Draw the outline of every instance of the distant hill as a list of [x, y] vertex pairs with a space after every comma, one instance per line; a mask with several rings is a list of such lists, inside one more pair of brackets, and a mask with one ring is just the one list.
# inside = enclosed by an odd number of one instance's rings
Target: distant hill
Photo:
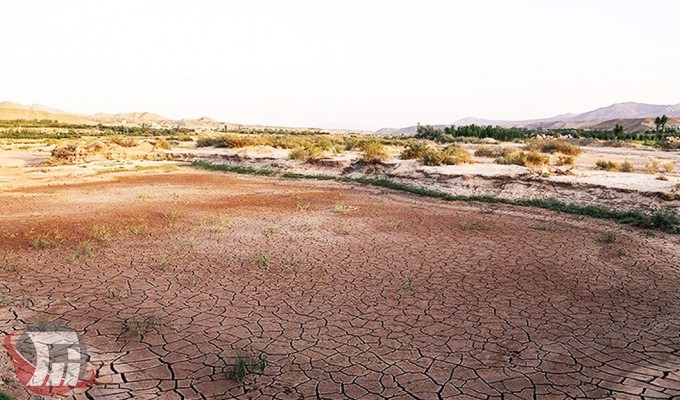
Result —
[[[680, 104], [670, 105], [658, 105], [630, 102], [620, 103], [579, 114], [564, 114], [548, 118], [512, 121], [474, 118], [470, 117], [455, 121], [453, 125], [462, 126], [474, 124], [484, 126], [488, 125], [506, 127], [518, 127], [552, 129], [595, 129], [610, 130], [617, 124], [621, 124], [628, 132], [642, 132], [654, 127], [654, 117], [664, 115], [669, 117], [669, 126], [676, 126], [680, 124], [676, 118], [680, 118]], [[376, 134], [397, 135], [416, 135], [416, 126], [401, 128], [384, 128], [375, 132]]]
[[0, 120], [16, 120], [20, 119], [29, 120], [55, 120], [62, 123], [76, 124], [93, 125], [97, 123], [87, 116], [83, 115], [67, 113], [61, 111], [38, 105], [33, 105], [27, 106], [15, 103], [7, 102], [0, 102]]

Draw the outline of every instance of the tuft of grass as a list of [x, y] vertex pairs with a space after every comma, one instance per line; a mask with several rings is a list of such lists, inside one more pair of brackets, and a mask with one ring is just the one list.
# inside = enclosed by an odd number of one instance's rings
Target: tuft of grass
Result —
[[598, 160], [596, 163], [596, 169], [600, 170], [609, 171], [621, 171], [621, 167], [622, 167], [620, 163], [609, 160]]
[[662, 164], [662, 167], [665, 173], [671, 173], [675, 171], [676, 166], [673, 162], [669, 161]]
[[573, 166], [575, 163], [575, 158], [574, 156], [562, 155], [558, 155], [556, 165], [561, 166]]
[[11, 303], [11, 298], [8, 296], [4, 295], [0, 295], [0, 308], [4, 308], [5, 307]]
[[614, 234], [610, 232], [609, 232], [602, 236], [603, 237], [599, 240], [602, 242], [606, 244], [612, 244], [616, 242], [617, 240], [617, 236]]
[[94, 225], [92, 228], [92, 238], [97, 241], [105, 245], [109, 245], [111, 241], [111, 235], [110, 231], [108, 227], [103, 225]]
[[180, 213], [178, 209], [174, 208], [164, 213], [164, 215], [167, 221], [169, 226], [173, 228], [176, 227], [178, 221], [180, 216]]
[[625, 258], [627, 255], [626, 249], [620, 248], [615, 251], [614, 255], [619, 258]]
[[333, 211], [337, 214], [344, 214], [348, 211], [348, 207], [344, 204], [340, 202], [339, 202], [335, 204], [334, 207]]
[[413, 287], [413, 282], [411, 277], [407, 277], [402, 285], [402, 289], [406, 291], [411, 291]]
[[265, 369], [267, 365], [266, 354], [262, 353], [255, 355], [251, 352], [246, 352], [240, 351], [229, 366], [226, 374], [229, 379], [238, 382], [242, 382], [251, 373], [261, 374]]
[[256, 265], [265, 271], [269, 271], [271, 268], [271, 262], [269, 254], [261, 251], [255, 257], [255, 261]]
[[644, 172], [652, 174], [658, 173], [661, 165], [660, 161], [656, 160], [653, 160], [646, 164], [644, 168]]
[[351, 229], [350, 227], [345, 225], [341, 227], [340, 232], [343, 235], [347, 236], [351, 234]]
[[54, 230], [42, 234], [36, 237], [31, 240], [31, 246], [35, 249], [50, 249], [58, 247], [64, 242], [63, 234], [58, 230]]
[[634, 167], [633, 164], [626, 160], [625, 162], [621, 164], [620, 168], [620, 172], [629, 173], [634, 171]]
[[133, 333], [140, 337], [152, 331], [157, 331], [164, 325], [158, 317], [154, 316], [149, 316], [141, 320], [134, 319], [125, 321], [124, 326], [125, 331]]

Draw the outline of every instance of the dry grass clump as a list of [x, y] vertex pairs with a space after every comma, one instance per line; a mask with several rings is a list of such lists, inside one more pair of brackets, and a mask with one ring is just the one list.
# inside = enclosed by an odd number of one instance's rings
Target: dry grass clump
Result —
[[644, 172], [648, 173], [653, 174], [658, 172], [660, 167], [660, 162], [657, 160], [653, 160], [646, 164], [644, 168]]
[[134, 147], [138, 145], [137, 141], [135, 139], [128, 137], [114, 137], [110, 139], [111, 142], [120, 146], [123, 147], [129, 148], [130, 147]]
[[400, 154], [399, 158], [403, 160], [416, 159], [421, 160], [426, 153], [432, 150], [432, 145], [425, 141], [415, 141], [408, 144], [404, 151]]
[[483, 145], [478, 147], [474, 154], [475, 156], [482, 157], [495, 158], [503, 156], [504, 149], [500, 147], [492, 147]]
[[674, 163], [670, 161], [663, 163], [662, 165], [664, 172], [668, 173], [672, 173], [675, 169], [675, 167], [676, 167]]
[[555, 153], [559, 153], [570, 156], [577, 156], [581, 154], [582, 150], [578, 146], [571, 144], [564, 140], [560, 139], [541, 139], [537, 138], [530, 141], [525, 148], [530, 151], [538, 151], [551, 154]]
[[422, 164], [430, 166], [451, 165], [456, 165], [464, 163], [474, 163], [474, 157], [465, 149], [457, 144], [452, 144], [441, 150], [426, 142], [413, 142], [407, 146], [400, 156], [401, 159], [418, 159]]
[[380, 163], [385, 161], [388, 157], [387, 151], [384, 146], [380, 143], [374, 142], [376, 143], [370, 143], [365, 146], [364, 147], [362, 152], [361, 161], [365, 163]]
[[621, 167], [622, 167], [620, 163], [609, 160], [598, 160], [596, 163], [596, 169], [600, 170], [609, 171], [621, 171]]
[[634, 171], [634, 167], [633, 164], [626, 160], [623, 164], [622, 162], [620, 169], [620, 172], [629, 173]]
[[557, 166], [573, 166], [575, 163], [575, 157], [571, 156], [563, 155], [558, 155], [558, 157], [556, 163]]
[[288, 159], [299, 160], [303, 160], [323, 158], [324, 154], [324, 150], [318, 147], [313, 146], [311, 147], [297, 147], [289, 151]]
[[496, 164], [517, 165], [528, 167], [535, 167], [544, 166], [549, 164], [549, 156], [543, 154], [537, 151], [528, 151], [515, 150], [513, 151], [505, 151], [505, 155], [496, 159]]
[[170, 150], [172, 146], [171, 145], [165, 138], [160, 138], [155, 141], [155, 147], [161, 149]]

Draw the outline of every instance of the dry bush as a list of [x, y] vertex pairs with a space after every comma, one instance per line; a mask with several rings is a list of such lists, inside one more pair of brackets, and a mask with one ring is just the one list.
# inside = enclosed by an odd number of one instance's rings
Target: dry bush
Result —
[[503, 155], [504, 149], [499, 147], [481, 146], [475, 151], [474, 155], [476, 156], [483, 157], [495, 158], [500, 157]]
[[600, 170], [609, 171], [621, 171], [621, 167], [622, 167], [620, 163], [609, 160], [598, 160], [596, 163], [596, 169]]
[[425, 141], [416, 141], [407, 145], [405, 149], [400, 155], [400, 159], [407, 160], [412, 159], [416, 159], [421, 160], [426, 153], [432, 149], [431, 144]]
[[120, 146], [128, 148], [137, 146], [138, 144], [136, 140], [130, 137], [113, 137], [112, 139], [111, 137], [111, 142]]
[[559, 153], [571, 156], [577, 156], [581, 154], [582, 150], [578, 146], [571, 144], [564, 140], [560, 139], [538, 139], [538, 138], [530, 141], [526, 146], [526, 150], [533, 151], [539, 151], [543, 153]]
[[667, 173], [671, 173], [675, 170], [675, 166], [676, 167], [674, 163], [670, 161], [669, 161], [662, 164], [663, 170]]
[[631, 163], [626, 160], [625, 162], [621, 164], [620, 169], [621, 172], [629, 173], [634, 171], [634, 167], [632, 163]]
[[365, 163], [380, 163], [385, 161], [388, 157], [385, 147], [381, 144], [376, 142], [377, 143], [370, 143], [364, 147], [361, 158], [361, 161]]
[[549, 164], [549, 156], [543, 154], [535, 150], [529, 152], [516, 150], [514, 151], [504, 151], [505, 155], [496, 159], [496, 163], [501, 164], [507, 164], [518, 165], [528, 167], [535, 167], [544, 166]]
[[657, 160], [653, 160], [651, 161], [645, 165], [644, 170], [647, 173], [653, 174], [658, 172], [660, 167], [660, 162]]
[[573, 166], [575, 163], [575, 157], [571, 156], [563, 155], [558, 155], [556, 165], [561, 166]]
[[154, 145], [157, 148], [168, 150], [170, 150], [172, 146], [171, 145], [165, 138], [161, 138], [156, 140]]
[[465, 149], [459, 145], [453, 144], [446, 147], [442, 152], [444, 156], [444, 164], [451, 165], [456, 165], [464, 163], [474, 163], [474, 159], [472, 155]]
[[289, 151], [288, 159], [300, 160], [317, 159], [324, 157], [324, 150], [318, 147], [312, 146], [305, 148], [301, 147], [297, 147]]

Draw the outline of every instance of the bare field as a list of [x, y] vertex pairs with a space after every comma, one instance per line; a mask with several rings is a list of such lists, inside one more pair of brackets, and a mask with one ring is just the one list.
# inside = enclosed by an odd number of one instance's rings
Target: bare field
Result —
[[[447, 203], [392, 192], [344, 184], [248, 177], [182, 168], [168, 172], [144, 171], [95, 175], [92, 182], [52, 186], [37, 183], [1, 192], [3, 208], [0, 217], [0, 292], [7, 302], [0, 310], [0, 330], [8, 333], [40, 320], [58, 320], [82, 332], [97, 371], [97, 384], [88, 391], [88, 398], [185, 398], [189, 399], [264, 398], [561, 398], [668, 398], [680, 395], [679, 319], [680, 307], [679, 237], [660, 233], [653, 235], [611, 223], [533, 209], [470, 203]], [[267, 359], [264, 372], [249, 374], [241, 383], [230, 377], [231, 366], [243, 352]], [[21, 399], [27, 398], [6, 368], [1, 371], [5, 385]]]

